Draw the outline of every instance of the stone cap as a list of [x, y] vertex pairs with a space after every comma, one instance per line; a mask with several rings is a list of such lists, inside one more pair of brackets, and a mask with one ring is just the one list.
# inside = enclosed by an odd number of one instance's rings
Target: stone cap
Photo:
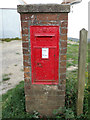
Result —
[[57, 13], [64, 12], [69, 13], [70, 11], [70, 5], [60, 4], [28, 4], [26, 5], [17, 5], [17, 9], [18, 13], [49, 13], [47, 12], [52, 13]]

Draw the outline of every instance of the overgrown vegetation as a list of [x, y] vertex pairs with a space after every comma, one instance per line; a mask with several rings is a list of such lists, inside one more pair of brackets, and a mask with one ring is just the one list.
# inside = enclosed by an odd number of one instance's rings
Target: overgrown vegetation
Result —
[[[90, 90], [87, 86], [88, 74], [87, 68], [86, 70], [86, 79], [85, 90], [84, 101], [83, 108], [84, 106], [83, 114], [79, 116], [76, 115], [76, 107], [77, 91], [77, 70], [71, 71], [67, 71], [66, 88], [65, 106], [64, 108], [60, 108], [58, 109], [53, 111], [53, 112], [56, 117], [55, 117], [56, 119], [65, 120], [87, 120], [88, 118], [87, 119], [88, 113], [88, 90]], [[3, 98], [3, 108], [2, 112], [3, 118], [23, 118], [25, 119], [30, 118], [28, 119], [33, 118], [38, 118], [40, 119], [39, 113], [35, 112], [31, 115], [27, 113], [26, 112], [25, 107], [25, 103], [24, 86], [24, 82], [21, 82], [17, 87], [13, 89], [8, 91], [7, 93], [3, 95], [2, 100]], [[72, 66], [76, 66], [78, 62], [78, 45], [74, 44], [72, 46], [69, 42], [68, 46], [67, 57], [68, 60], [71, 59], [74, 61], [67, 61], [67, 67], [68, 67], [72, 65]], [[60, 113], [61, 109], [63, 111], [61, 115]], [[72, 55], [68, 55], [72, 53], [73, 53]], [[47, 119], [49, 119], [48, 117]]]
[[2, 42], [9, 42], [13, 40], [21, 40], [21, 39], [17, 37], [15, 38], [10, 38], [0, 39]]
[[[84, 110], [83, 109], [83, 114], [82, 114], [79, 116], [77, 116], [76, 112], [76, 108], [77, 94], [77, 70], [70, 72], [67, 73], [66, 88], [65, 104], [65, 107], [63, 108], [59, 108], [59, 109], [54, 111], [54, 114], [56, 114], [56, 119], [57, 118], [61, 118], [61, 120], [72, 120], [70, 119], [77, 120], [88, 120], [88, 90], [86, 85], [85, 89], [84, 102], [83, 106]], [[56, 113], [61, 113], [58, 111], [61, 111], [62, 109], [63, 113], [64, 114], [58, 114]], [[86, 82], [88, 78], [86, 75]]]

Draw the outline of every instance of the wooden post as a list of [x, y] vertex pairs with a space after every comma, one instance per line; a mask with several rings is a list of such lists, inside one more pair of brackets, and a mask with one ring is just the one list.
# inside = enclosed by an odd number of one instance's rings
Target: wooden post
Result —
[[79, 50], [78, 65], [78, 90], [77, 105], [77, 115], [79, 115], [83, 113], [83, 102], [84, 96], [85, 82], [85, 70], [86, 58], [87, 44], [87, 30], [83, 29], [80, 31], [80, 39]]

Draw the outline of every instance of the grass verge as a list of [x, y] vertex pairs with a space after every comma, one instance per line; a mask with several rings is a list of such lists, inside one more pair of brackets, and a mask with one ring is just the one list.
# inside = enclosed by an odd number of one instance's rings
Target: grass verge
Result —
[[32, 115], [31, 115], [27, 113], [26, 114], [25, 105], [25, 101], [24, 86], [24, 82], [22, 82], [24, 81], [20, 82], [20, 84], [15, 87], [17, 88], [14, 88], [8, 91], [6, 94], [2, 95], [2, 99], [3, 103], [2, 108], [2, 117], [5, 118], [32, 118]]

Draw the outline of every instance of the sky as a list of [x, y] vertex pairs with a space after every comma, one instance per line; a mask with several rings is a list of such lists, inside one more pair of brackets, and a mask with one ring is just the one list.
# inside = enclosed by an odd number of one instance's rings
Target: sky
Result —
[[82, 28], [86, 28], [84, 29], [88, 30], [88, 3], [90, 0], [82, 0], [84, 1], [80, 3], [72, 6], [74, 8], [71, 8], [71, 12], [69, 13], [68, 26], [69, 30], [68, 28], [68, 36], [73, 37], [74, 35], [74, 38], [79, 38], [79, 32]]
[[[17, 8], [17, 5], [20, 4], [19, 0], [0, 0], [0, 8]], [[30, 4], [34, 4], [45, 3], [43, 4], [52, 3], [56, 3], [60, 4], [63, 0], [23, 0], [27, 3]], [[20, 1], [21, 1], [22, 0], [20, 0]]]

